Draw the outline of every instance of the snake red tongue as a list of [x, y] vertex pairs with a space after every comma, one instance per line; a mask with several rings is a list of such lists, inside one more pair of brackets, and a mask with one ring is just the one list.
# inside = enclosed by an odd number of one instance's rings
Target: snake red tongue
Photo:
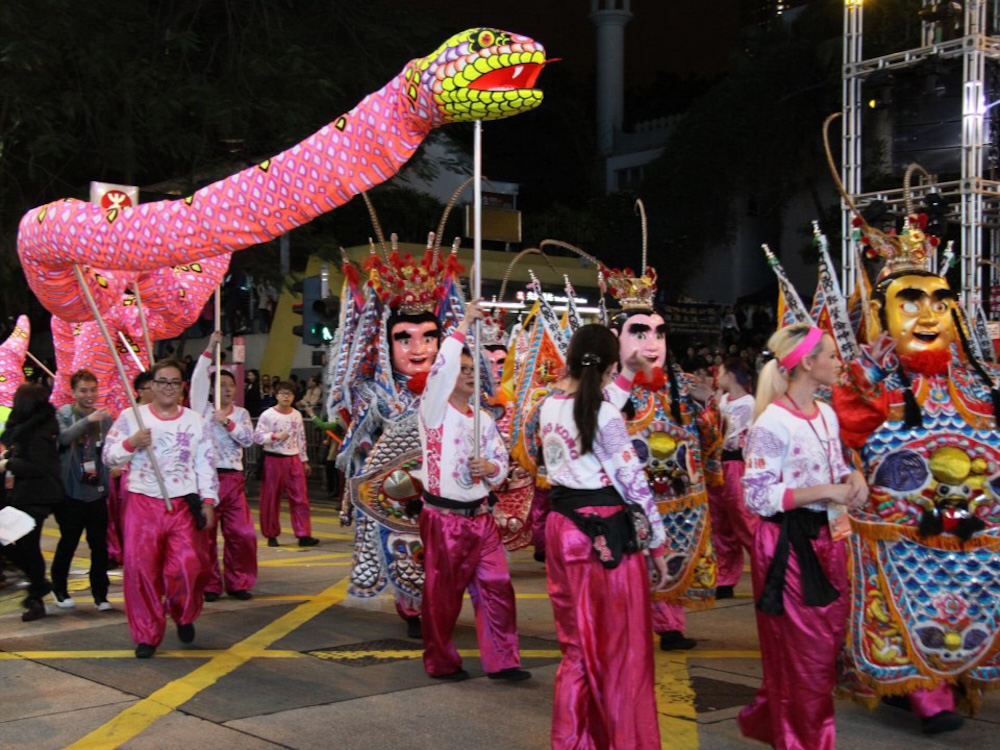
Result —
[[[102, 404], [115, 412], [129, 405], [107, 346], [101, 341], [73, 269], [81, 265], [86, 284], [113, 336], [121, 331], [137, 356], [147, 361], [131, 288], [140, 290], [152, 340], [173, 339], [193, 324], [228, 268], [229, 253], [270, 241], [320, 216], [394, 176], [434, 128], [448, 123], [500, 119], [534, 109], [544, 97], [534, 86], [546, 60], [544, 47], [529, 37], [482, 26], [455, 34], [429, 55], [410, 61], [395, 78], [302, 142], [263, 162], [202, 188], [186, 198], [111, 209], [69, 198], [30, 210], [19, 225], [18, 252], [30, 288], [52, 315], [60, 371], [71, 372], [86, 365], [102, 384]], [[57, 406], [73, 401], [66, 382], [53, 399]]]

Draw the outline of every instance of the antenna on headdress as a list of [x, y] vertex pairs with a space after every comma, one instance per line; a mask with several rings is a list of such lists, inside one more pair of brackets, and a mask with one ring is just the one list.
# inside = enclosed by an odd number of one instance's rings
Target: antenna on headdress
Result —
[[546, 254], [538, 248], [528, 248], [518, 253], [511, 261], [508, 266], [503, 277], [498, 297], [499, 301], [503, 301], [505, 295], [506, 287], [514, 267], [523, 257], [529, 254], [536, 254], [541, 255], [545, 263], [554, 273], [558, 273]]
[[440, 251], [440, 243], [444, 233], [447, 221], [462, 192], [475, 180], [474, 176], [468, 178], [462, 182], [454, 192], [446, 205], [439, 223], [437, 232], [438, 242], [434, 247], [435, 251]]
[[386, 245], [385, 237], [376, 211], [372, 202], [366, 193], [361, 193], [366, 204], [375, 234], [378, 239], [383, 252], [383, 257], [388, 258], [388, 252]]
[[935, 178], [920, 165], [915, 162], [909, 165], [904, 174], [903, 192], [905, 203], [906, 215], [913, 215], [914, 211], [913, 200], [911, 190], [911, 183], [912, 174], [916, 171], [920, 171], [927, 179], [930, 186], [935, 185]]
[[546, 245], [553, 245], [574, 252], [599, 267], [602, 265], [598, 259], [579, 248], [563, 241], [550, 239], [546, 239], [541, 242], [539, 246], [542, 250]]
[[640, 273], [645, 271], [647, 264], [648, 235], [647, 230], [647, 219], [642, 199], [637, 199], [635, 205], [637, 211], [641, 217], [642, 243], [642, 260]]

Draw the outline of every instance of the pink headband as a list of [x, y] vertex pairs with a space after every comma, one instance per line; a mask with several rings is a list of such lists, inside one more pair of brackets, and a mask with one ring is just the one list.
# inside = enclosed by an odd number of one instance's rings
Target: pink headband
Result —
[[785, 372], [790, 371], [799, 364], [801, 360], [811, 352], [819, 342], [824, 334], [822, 329], [815, 327], [811, 327], [802, 341], [787, 355], [778, 361], [781, 367]]

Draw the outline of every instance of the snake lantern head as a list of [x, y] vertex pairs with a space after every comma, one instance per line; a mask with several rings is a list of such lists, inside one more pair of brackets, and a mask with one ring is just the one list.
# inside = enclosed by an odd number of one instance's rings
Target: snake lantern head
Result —
[[500, 119], [536, 108], [543, 101], [543, 93], [534, 87], [543, 67], [547, 64], [544, 47], [528, 37], [492, 28], [473, 28], [454, 35], [433, 53], [411, 63], [406, 73], [412, 91], [411, 98], [416, 102], [418, 87], [430, 91], [440, 119], [436, 124]]

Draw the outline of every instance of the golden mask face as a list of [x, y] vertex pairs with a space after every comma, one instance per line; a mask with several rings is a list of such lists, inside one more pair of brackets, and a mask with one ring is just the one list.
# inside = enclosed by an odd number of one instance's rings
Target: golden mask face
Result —
[[[945, 279], [935, 276], [904, 275], [891, 281], [885, 291], [885, 314], [888, 331], [896, 343], [896, 352], [902, 355], [914, 354], [923, 351], [948, 350], [957, 337], [951, 312], [955, 298]], [[876, 318], [881, 305], [877, 299], [870, 302]]]

